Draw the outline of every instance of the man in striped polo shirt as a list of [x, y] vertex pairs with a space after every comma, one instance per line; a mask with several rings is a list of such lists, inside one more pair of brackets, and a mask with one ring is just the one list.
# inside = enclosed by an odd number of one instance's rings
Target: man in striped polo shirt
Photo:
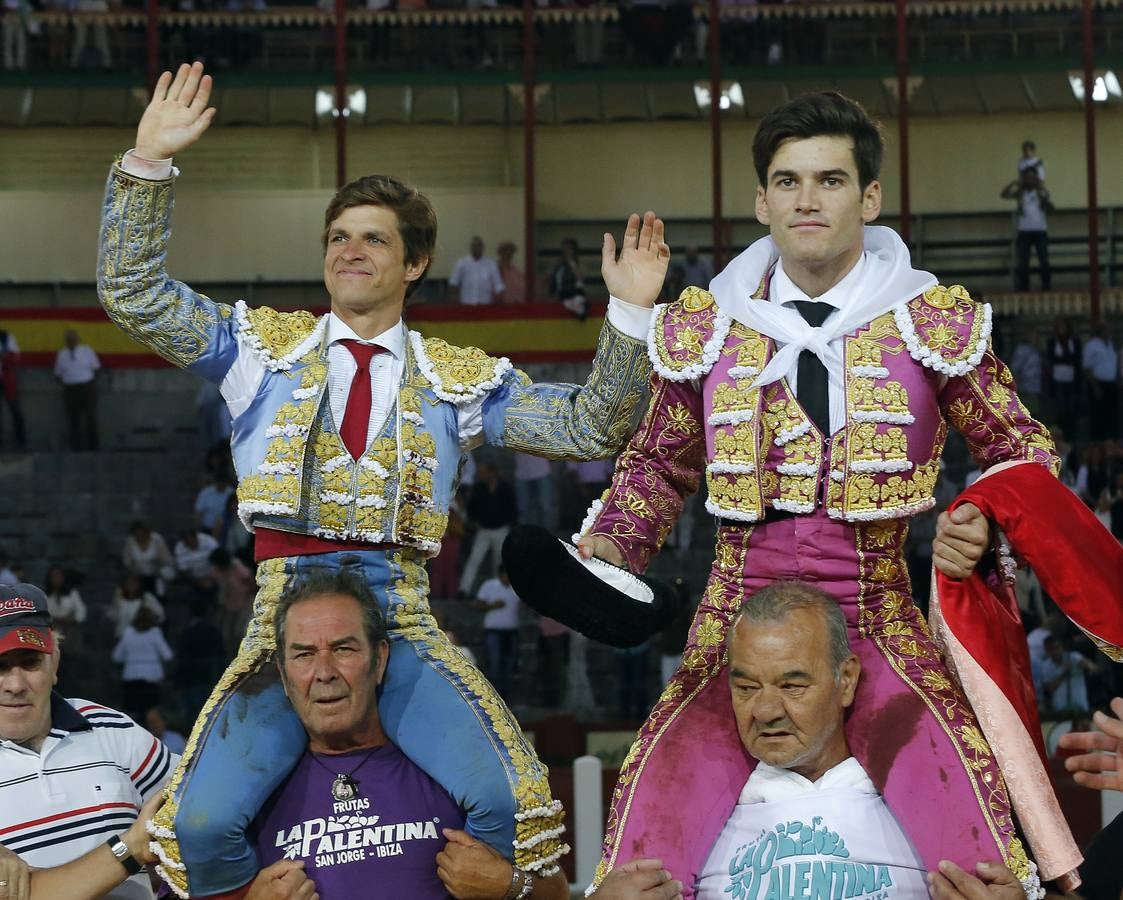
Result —
[[126, 900], [151, 900], [153, 895], [147, 875], [138, 869], [129, 846], [118, 841], [135, 819], [142, 804], [160, 788], [178, 759], [153, 736], [122, 713], [85, 700], [63, 698], [54, 691], [60, 660], [45, 596], [38, 588], [25, 584], [0, 587], [0, 843], [35, 868], [57, 867], [109, 842], [131, 877], [104, 897]]

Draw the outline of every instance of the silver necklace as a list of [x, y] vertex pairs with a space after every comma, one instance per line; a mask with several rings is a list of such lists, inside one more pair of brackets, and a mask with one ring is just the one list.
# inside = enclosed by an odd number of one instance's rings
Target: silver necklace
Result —
[[354, 799], [358, 796], [359, 782], [354, 776], [380, 746], [375, 746], [366, 753], [358, 764], [348, 773], [336, 773], [313, 752], [312, 758], [327, 771], [335, 775], [331, 788], [332, 797], [339, 802], [343, 802]]

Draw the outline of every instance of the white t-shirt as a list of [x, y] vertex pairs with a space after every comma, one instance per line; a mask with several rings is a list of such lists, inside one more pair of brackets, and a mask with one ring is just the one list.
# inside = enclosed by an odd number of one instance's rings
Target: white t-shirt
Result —
[[1092, 337], [1084, 345], [1082, 355], [1082, 363], [1085, 370], [1090, 372], [1095, 380], [1102, 382], [1113, 382], [1117, 380], [1118, 374], [1118, 357], [1114, 346], [1112, 342], [1099, 337]]
[[1021, 191], [1019, 212], [1017, 224], [1017, 231], [1047, 231], [1047, 221], [1040, 195], [1037, 189]]
[[469, 255], [461, 258], [457, 261], [449, 278], [449, 284], [460, 289], [460, 303], [468, 305], [476, 305], [491, 304], [494, 295], [501, 293], [506, 289], [495, 260], [485, 257], [475, 258]]
[[793, 772], [758, 763], [704, 865], [697, 886], [697, 900], [766, 900], [783, 897], [792, 900], [827, 900], [844, 897], [860, 900], [925, 900], [929, 896], [922, 862], [858, 761], [852, 756], [830, 770], [814, 783]]
[[512, 586], [506, 585], [497, 577], [485, 581], [481, 586], [477, 595], [480, 600], [491, 602], [499, 601], [503, 603], [503, 607], [494, 609], [487, 612], [484, 617], [483, 624], [483, 629], [506, 630], [513, 630], [519, 628], [518, 613], [520, 600]]
[[101, 367], [100, 362], [95, 352], [88, 345], [78, 345], [77, 347], [60, 349], [57, 354], [54, 373], [64, 385], [75, 385], [87, 383], [93, 380], [97, 371]]

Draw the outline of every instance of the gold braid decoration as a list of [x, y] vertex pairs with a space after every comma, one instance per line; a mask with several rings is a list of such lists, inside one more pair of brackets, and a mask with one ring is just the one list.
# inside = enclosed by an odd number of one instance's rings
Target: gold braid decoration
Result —
[[280, 312], [269, 307], [246, 308], [246, 319], [249, 324], [250, 333], [260, 341], [261, 347], [274, 359], [281, 359], [307, 339], [317, 323], [317, 317], [307, 311]]

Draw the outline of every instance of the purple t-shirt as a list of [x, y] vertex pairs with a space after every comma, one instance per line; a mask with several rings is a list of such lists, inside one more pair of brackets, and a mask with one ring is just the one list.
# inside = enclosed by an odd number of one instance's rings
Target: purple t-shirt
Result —
[[[305, 753], [290, 776], [265, 804], [251, 832], [262, 868], [282, 859], [301, 859], [322, 900], [348, 900], [361, 896], [442, 900], [450, 896], [437, 876], [435, 857], [446, 843], [441, 828], [462, 828], [465, 820], [462, 811], [442, 788], [391, 743], [372, 751], [364, 750], [335, 755]], [[358, 786], [353, 799], [339, 799], [333, 795], [333, 783], [337, 774], [351, 773]]]

